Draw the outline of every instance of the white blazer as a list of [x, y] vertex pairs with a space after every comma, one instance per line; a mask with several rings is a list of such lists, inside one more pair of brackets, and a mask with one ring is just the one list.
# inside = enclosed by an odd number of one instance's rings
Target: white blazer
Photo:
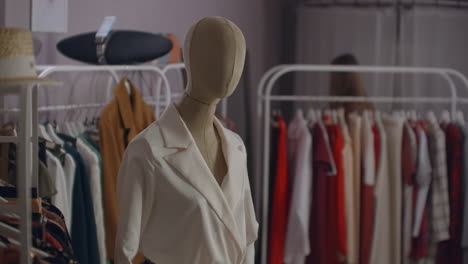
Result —
[[214, 121], [221, 138], [223, 151], [229, 171], [220, 187], [205, 162], [190, 133], [174, 105], [171, 105], [159, 120], [140, 133], [129, 145], [125, 153], [119, 173], [117, 189], [120, 213], [116, 243], [115, 264], [129, 264], [138, 251], [157, 264], [254, 264], [254, 243], [257, 238], [258, 224], [255, 216], [246, 164], [246, 151], [243, 143], [239, 136], [223, 127], [219, 120]]

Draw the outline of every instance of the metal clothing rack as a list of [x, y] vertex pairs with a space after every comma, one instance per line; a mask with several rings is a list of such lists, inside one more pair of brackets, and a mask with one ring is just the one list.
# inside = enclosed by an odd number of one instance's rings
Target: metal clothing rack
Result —
[[[449, 104], [452, 115], [455, 116], [458, 104], [468, 104], [468, 98], [459, 98], [457, 94], [457, 88], [454, 81], [458, 79], [462, 84], [462, 88], [468, 90], [468, 79], [462, 74], [454, 69], [444, 68], [399, 67], [375, 66], [350, 66], [293, 64], [291, 65], [280, 65], [272, 68], [264, 74], [260, 81], [258, 88], [258, 115], [260, 121], [263, 117], [263, 149], [262, 156], [263, 166], [261, 182], [262, 189], [261, 208], [261, 221], [262, 225], [261, 248], [261, 264], [267, 264], [268, 229], [269, 181], [270, 145], [270, 130], [271, 102], [275, 101], [282, 102], [359, 102], [382, 103], [428, 103]], [[437, 75], [443, 78], [448, 83], [449, 97], [399, 97], [377, 96], [368, 97], [336, 96], [318, 96], [296, 95], [272, 95], [272, 90], [276, 82], [284, 75], [293, 72], [347, 72], [417, 74]]]
[[[39, 77], [46, 77], [53, 73], [62, 72], [105, 72], [109, 73], [115, 83], [118, 83], [120, 80], [118, 72], [127, 72], [131, 71], [150, 72], [154, 73], [159, 77], [161, 84], [164, 84], [165, 91], [163, 104], [167, 107], [170, 103], [171, 99], [171, 91], [169, 82], [164, 72], [159, 67], [152, 65], [136, 65], [114, 66], [103, 66], [81, 65], [77, 66], [71, 65], [43, 65], [35, 67], [40, 71]], [[39, 111], [55, 111], [85, 108], [96, 108], [104, 106], [106, 104], [80, 104], [78, 105], [48, 106], [39, 108]], [[155, 93], [156, 97], [156, 101], [149, 101], [148, 103], [154, 106], [161, 102], [159, 99], [161, 94], [160, 84], [156, 89]], [[106, 93], [106, 98], [112, 98], [112, 94], [111, 83], [109, 83]], [[158, 106], [155, 111], [156, 116], [160, 116], [160, 110]]]
[[[20, 218], [20, 222], [19, 232], [14, 232], [10, 229], [4, 226], [0, 226], [0, 233], [8, 234], [13, 236], [12, 238], [20, 242], [21, 248], [21, 264], [30, 264], [31, 260], [30, 253], [32, 248], [31, 217], [31, 186], [38, 186], [38, 158], [34, 157], [34, 153], [38, 153], [38, 133], [37, 129], [38, 117], [38, 112], [49, 111], [57, 111], [75, 109], [101, 107], [106, 104], [90, 104], [62, 105], [38, 107], [37, 96], [38, 86], [19, 86], [17, 87], [0, 87], [0, 94], [4, 95], [15, 94], [19, 96], [20, 102], [20, 107], [16, 109], [1, 109], [0, 113], [18, 112], [18, 136], [0, 136], [0, 143], [15, 143], [18, 149], [17, 156], [17, 161], [18, 175], [17, 179], [18, 197], [18, 202], [13, 205], [0, 203], [0, 212], [17, 214]], [[162, 103], [167, 107], [170, 103], [171, 99], [171, 94], [169, 82], [162, 70], [156, 66], [150, 65], [126, 66], [91, 66], [53, 65], [36, 66], [40, 73], [38, 77], [45, 77], [57, 72], [108, 72], [116, 83], [120, 82], [117, 72], [124, 71], [146, 71], [153, 72], [159, 76], [163, 83], [165, 88], [164, 101], [153, 101], [156, 105]], [[111, 93], [111, 89], [107, 89], [107, 98], [110, 98]], [[156, 107], [156, 113], [159, 117], [159, 107]], [[61, 89], [59, 87], [50, 89]]]

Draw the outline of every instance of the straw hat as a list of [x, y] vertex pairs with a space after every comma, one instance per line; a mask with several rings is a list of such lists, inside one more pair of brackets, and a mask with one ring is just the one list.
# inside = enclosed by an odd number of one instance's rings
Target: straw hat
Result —
[[39, 78], [36, 74], [32, 35], [30, 30], [9, 28], [0, 28], [0, 86], [23, 84], [37, 84], [60, 85], [61, 83], [55, 80], [44, 78]]

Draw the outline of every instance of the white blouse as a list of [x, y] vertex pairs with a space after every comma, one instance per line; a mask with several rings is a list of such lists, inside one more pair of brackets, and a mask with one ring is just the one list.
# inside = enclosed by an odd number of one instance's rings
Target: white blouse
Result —
[[257, 238], [258, 224], [255, 216], [246, 164], [246, 151], [243, 143], [239, 136], [223, 127], [219, 121], [215, 119], [215, 126], [222, 140], [222, 148], [228, 167], [228, 172], [221, 186], [217, 182], [205, 162], [190, 133], [174, 105], [171, 105], [159, 120], [140, 133], [129, 145], [125, 153], [119, 173], [117, 189], [120, 213], [116, 243], [115, 264], [129, 264], [138, 251], [157, 264], [198, 264], [254, 264], [254, 243]]

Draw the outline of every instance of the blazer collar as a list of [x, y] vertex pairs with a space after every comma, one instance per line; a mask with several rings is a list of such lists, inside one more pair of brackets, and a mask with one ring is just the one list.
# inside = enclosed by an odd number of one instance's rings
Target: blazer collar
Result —
[[[120, 115], [122, 119], [125, 128], [129, 129], [137, 127], [141, 130], [142, 122], [140, 121], [144, 115], [144, 108], [145, 104], [141, 95], [138, 89], [127, 79], [123, 78], [115, 88], [114, 92]], [[124, 82], [129, 82], [131, 93], [131, 97], [128, 93]]]
[[237, 245], [239, 250], [243, 248], [238, 226], [233, 212], [243, 197], [244, 192], [246, 175], [246, 159], [245, 150], [241, 141], [234, 135], [222, 126], [219, 120], [215, 119], [215, 127], [220, 135], [223, 152], [228, 169], [228, 172], [221, 186], [217, 182], [207, 165], [192, 136], [174, 105], [170, 105], [158, 121], [166, 148], [174, 148], [179, 150], [163, 158], [195, 188], [206, 200], [230, 232]]

